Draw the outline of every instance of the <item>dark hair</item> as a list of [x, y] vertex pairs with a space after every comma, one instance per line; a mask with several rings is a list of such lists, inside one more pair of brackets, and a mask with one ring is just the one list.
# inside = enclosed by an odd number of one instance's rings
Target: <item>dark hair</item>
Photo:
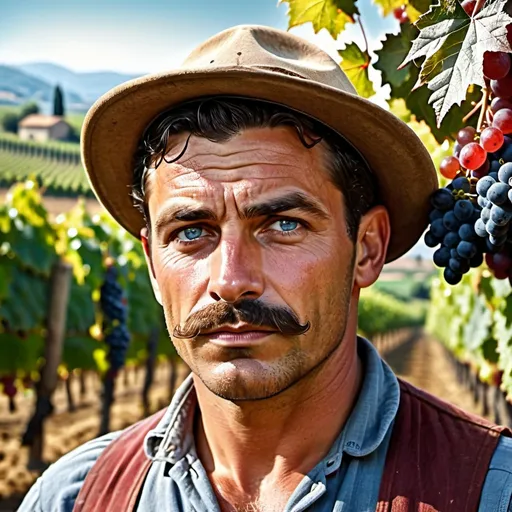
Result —
[[[355, 242], [361, 217], [377, 202], [377, 181], [369, 167], [355, 148], [339, 134], [322, 123], [281, 105], [254, 99], [218, 96], [213, 98], [199, 99], [185, 103], [162, 113], [147, 127], [141, 139], [135, 156], [132, 194], [134, 205], [143, 214], [150, 232], [150, 221], [145, 192], [145, 184], [148, 167], [157, 168], [164, 160], [169, 163], [178, 160], [185, 152], [191, 135], [204, 137], [214, 142], [225, 142], [235, 135], [248, 128], [287, 126], [294, 127], [300, 140], [309, 149], [324, 139], [328, 150], [330, 165], [328, 171], [332, 181], [344, 194], [348, 235]], [[165, 160], [170, 136], [189, 132], [189, 137], [178, 157], [171, 160]]]

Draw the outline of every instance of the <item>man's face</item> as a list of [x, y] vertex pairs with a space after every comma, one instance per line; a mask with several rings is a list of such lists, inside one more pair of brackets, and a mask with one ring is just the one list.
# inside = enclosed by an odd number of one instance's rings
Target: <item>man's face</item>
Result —
[[[345, 332], [353, 288], [354, 246], [348, 235], [342, 193], [328, 179], [326, 147], [322, 143], [309, 150], [304, 147], [293, 129], [283, 127], [246, 130], [225, 143], [215, 143], [199, 137], [191, 137], [185, 154], [174, 164], [164, 163], [149, 176], [147, 184], [152, 234], [151, 259], [155, 292], [164, 307], [167, 326], [178, 352], [191, 369], [213, 393], [231, 400], [263, 399], [277, 394], [293, 385], [327, 359], [338, 346]], [[300, 325], [310, 324], [306, 333], [278, 332], [274, 326], [259, 326], [231, 318], [228, 325], [217, 325], [217, 305], [236, 307], [238, 302], [255, 300], [260, 304], [293, 314]], [[187, 338], [173, 336], [182, 327], [199, 313], [210, 317], [208, 327], [200, 321], [201, 330]], [[182, 152], [188, 133], [175, 138], [168, 160]]]

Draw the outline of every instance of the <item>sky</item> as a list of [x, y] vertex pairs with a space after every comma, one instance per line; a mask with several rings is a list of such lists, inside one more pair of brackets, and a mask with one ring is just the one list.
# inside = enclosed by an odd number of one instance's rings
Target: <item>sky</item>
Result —
[[[137, 75], [163, 71], [177, 67], [198, 44], [224, 29], [241, 24], [262, 24], [286, 30], [288, 25], [288, 4], [270, 0], [0, 0], [0, 64], [12, 65], [39, 62], [48, 62], [61, 65], [78, 72], [97, 71], [115, 71]], [[369, 0], [357, 0], [371, 52], [379, 48], [386, 33], [399, 31], [398, 22], [391, 16], [382, 19], [378, 7]], [[362, 33], [358, 25], [350, 25], [335, 42], [325, 30], [315, 35], [311, 23], [290, 31], [317, 44], [338, 61], [337, 51], [346, 43], [354, 41], [363, 47]], [[370, 73], [378, 94], [371, 99], [387, 109], [388, 86], [380, 88], [380, 73]], [[425, 246], [418, 252], [425, 253]]]
[[[36, 62], [49, 62], [65, 66], [75, 71], [102, 71], [106, 70], [137, 74], [157, 72], [178, 66], [195, 46], [219, 31], [238, 24], [263, 24], [286, 30], [288, 3], [277, 4], [277, 0], [48, 0], [0, 0], [0, 63], [9, 65]], [[376, 6], [369, 0], [358, 0], [371, 49], [377, 48], [385, 33], [398, 30], [398, 24], [392, 16], [382, 19]], [[295, 33], [315, 42], [334, 57], [345, 41], [354, 40], [362, 45], [362, 36], [358, 26], [351, 26], [336, 43], [325, 30], [315, 35], [310, 23], [291, 30]]]

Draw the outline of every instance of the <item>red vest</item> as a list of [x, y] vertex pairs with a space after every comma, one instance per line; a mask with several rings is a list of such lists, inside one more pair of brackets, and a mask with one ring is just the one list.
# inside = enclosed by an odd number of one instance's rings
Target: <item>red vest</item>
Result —
[[[399, 408], [393, 429], [380, 488], [376, 512], [477, 512], [481, 493], [490, 462], [501, 434], [512, 435], [507, 428], [494, 425], [479, 417], [471, 415], [400, 380], [401, 395]], [[143, 442], [146, 434], [159, 423], [165, 409], [129, 428], [115, 441], [106, 448], [88, 474], [75, 503], [74, 512], [102, 512], [114, 510], [122, 512], [135, 511], [138, 498], [151, 463], [143, 451]]]

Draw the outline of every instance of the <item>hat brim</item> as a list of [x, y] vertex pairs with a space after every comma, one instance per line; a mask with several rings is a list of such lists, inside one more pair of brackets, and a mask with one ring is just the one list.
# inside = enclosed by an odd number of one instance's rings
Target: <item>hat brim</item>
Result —
[[363, 98], [317, 82], [264, 70], [240, 67], [180, 71], [146, 76], [124, 83], [105, 94], [92, 106], [85, 119], [81, 136], [82, 158], [92, 187], [99, 200], [119, 224], [138, 239], [144, 223], [142, 215], [133, 205], [130, 194], [133, 177], [133, 156], [145, 128], [162, 111], [194, 98], [216, 95], [236, 95], [275, 102], [304, 113], [322, 122], [341, 134], [364, 156], [378, 180], [380, 198], [390, 213], [391, 237], [385, 262], [392, 261], [404, 254], [416, 243], [427, 226], [429, 209], [429, 196], [438, 186], [437, 175], [428, 151], [413, 130], [391, 113]]

